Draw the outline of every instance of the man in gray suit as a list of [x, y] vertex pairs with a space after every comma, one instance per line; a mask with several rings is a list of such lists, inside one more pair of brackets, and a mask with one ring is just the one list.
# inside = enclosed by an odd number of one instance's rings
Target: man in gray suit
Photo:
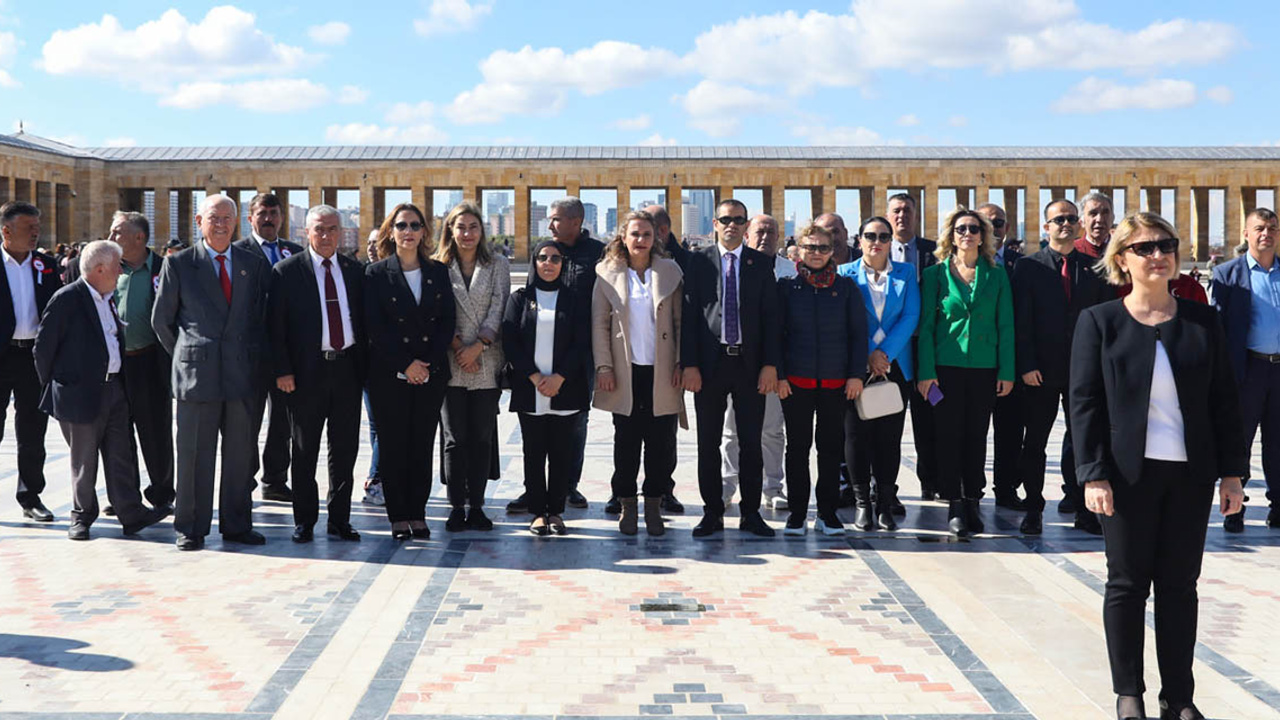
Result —
[[237, 204], [224, 195], [209, 195], [202, 203], [197, 218], [204, 240], [166, 259], [152, 315], [153, 330], [172, 358], [172, 390], [177, 403], [177, 442], [175, 527], [179, 550], [200, 550], [212, 523], [215, 454], [219, 433], [222, 439], [219, 529], [225, 541], [261, 546], [266, 538], [252, 529], [252, 494], [256, 439], [252, 433], [261, 355], [266, 351], [265, 314], [271, 267], [262, 256], [230, 244], [239, 218]]

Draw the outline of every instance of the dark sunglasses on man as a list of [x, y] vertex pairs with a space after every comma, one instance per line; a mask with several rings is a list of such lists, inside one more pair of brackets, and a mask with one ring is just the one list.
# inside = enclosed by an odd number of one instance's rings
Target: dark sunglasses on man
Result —
[[1056, 225], [1061, 226], [1065, 224], [1073, 225], [1079, 222], [1079, 215], [1072, 215], [1066, 214], [1064, 215], [1060, 215], [1049, 219], [1048, 221]]
[[726, 226], [731, 224], [738, 225], [745, 225], [749, 220], [744, 216], [723, 216], [716, 219], [721, 225]]

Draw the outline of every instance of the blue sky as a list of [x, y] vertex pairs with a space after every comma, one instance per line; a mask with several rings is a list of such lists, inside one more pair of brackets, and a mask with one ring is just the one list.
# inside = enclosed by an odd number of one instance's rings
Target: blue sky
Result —
[[82, 145], [363, 144], [673, 144], [1252, 145], [1280, 143], [1274, 31], [1280, 24], [1280, 2], [1099, 2], [1092, 0], [864, 0], [788, 5], [764, 2], [517, 2], [513, 0], [425, 0], [418, 2], [241, 2], [231, 5], [185, 2], [119, 2], [105, 18], [102, 3], [0, 0], [0, 124]]

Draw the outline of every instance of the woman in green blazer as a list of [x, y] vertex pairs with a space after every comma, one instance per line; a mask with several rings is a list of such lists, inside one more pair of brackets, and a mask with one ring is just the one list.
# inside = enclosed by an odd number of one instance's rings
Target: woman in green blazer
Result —
[[991, 223], [982, 216], [961, 206], [948, 216], [935, 253], [940, 262], [924, 270], [921, 285], [918, 391], [935, 405], [936, 435], [938, 467], [937, 487], [941, 496], [949, 501], [948, 530], [957, 537], [985, 530], [977, 509], [985, 486], [986, 439], [995, 398], [1011, 393], [1015, 376], [1014, 318], [1009, 279], [995, 258]]

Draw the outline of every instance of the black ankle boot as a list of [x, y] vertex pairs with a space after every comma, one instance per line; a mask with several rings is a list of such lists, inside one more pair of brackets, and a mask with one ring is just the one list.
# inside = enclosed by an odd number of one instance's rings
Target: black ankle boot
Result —
[[964, 499], [965, 511], [965, 520], [971, 533], [975, 534], [984, 533], [985, 527], [980, 515], [980, 499]]
[[1117, 695], [1116, 711], [1118, 720], [1146, 720], [1146, 715], [1142, 696], [1137, 696]]
[[855, 519], [853, 524], [856, 530], [864, 532], [872, 530], [874, 526], [872, 517], [869, 487], [864, 485], [854, 485], [853, 490], [855, 501], [856, 510]]
[[948, 507], [948, 529], [951, 535], [958, 537], [967, 537], [969, 533], [964, 502], [963, 500], [950, 500]]

